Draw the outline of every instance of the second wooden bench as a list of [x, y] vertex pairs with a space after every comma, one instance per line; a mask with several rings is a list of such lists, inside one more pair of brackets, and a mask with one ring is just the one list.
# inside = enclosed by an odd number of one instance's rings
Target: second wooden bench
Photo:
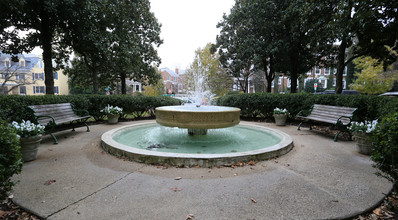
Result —
[[[339, 135], [342, 131], [348, 131], [349, 133], [348, 127], [351, 123], [353, 115], [357, 108], [346, 107], [336, 106], [325, 105], [315, 104], [312, 109], [311, 113], [307, 116], [297, 116], [306, 121], [310, 121], [310, 130], [312, 130], [312, 121], [317, 121], [332, 124], [339, 129], [338, 133], [333, 137], [336, 142]], [[298, 125], [298, 130], [300, 130], [301, 125], [303, 122]]]

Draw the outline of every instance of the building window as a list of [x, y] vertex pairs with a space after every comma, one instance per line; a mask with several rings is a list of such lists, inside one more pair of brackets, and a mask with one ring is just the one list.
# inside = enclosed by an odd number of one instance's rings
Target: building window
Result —
[[33, 90], [34, 94], [44, 94], [45, 92], [45, 87], [43, 86], [33, 86]]
[[346, 89], [346, 80], [343, 80], [343, 89]]
[[16, 74], [16, 80], [25, 80], [25, 74], [23, 73], [18, 73], [20, 74]]
[[344, 69], [343, 74], [344, 76], [347, 75], [347, 65]]
[[170, 76], [167, 76], [167, 80], [170, 80]]
[[336, 86], [336, 79], [334, 79], [333, 82], [333, 86]]
[[325, 67], [324, 70], [324, 75], [330, 75], [330, 67]]
[[20, 68], [21, 67], [25, 67], [25, 60], [20, 60], [19, 63]]
[[8, 73], [2, 73], [2, 76], [1, 76], [3, 79], [7, 79], [9, 75]]
[[59, 87], [57, 86], [54, 87], [54, 92], [57, 94], [59, 94]]
[[33, 80], [44, 80], [44, 73], [34, 73], [32, 74], [33, 76]]
[[280, 78], [278, 78], [278, 85], [281, 85], [282, 83], [282, 79]]
[[58, 73], [56, 72], [54, 72], [53, 76], [55, 80], [58, 80]]
[[312, 74], [312, 69], [310, 70], [305, 74], [310, 75]]
[[316, 66], [315, 69], [315, 73], [316, 75], [320, 75], [321, 74], [321, 70], [319, 66]]
[[8, 58], [6, 61], [5, 59], [5, 67], [11, 67], [11, 62]]
[[26, 95], [26, 86], [20, 86], [19, 89], [19, 94], [24, 95]]

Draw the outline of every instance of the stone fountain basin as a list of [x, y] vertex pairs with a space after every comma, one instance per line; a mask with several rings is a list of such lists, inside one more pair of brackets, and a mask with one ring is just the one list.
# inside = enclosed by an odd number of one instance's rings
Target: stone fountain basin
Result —
[[293, 141], [291, 137], [282, 131], [248, 123], [241, 123], [241, 125], [255, 128], [274, 135], [280, 137], [281, 141], [275, 145], [255, 150], [240, 152], [236, 152], [216, 154], [199, 154], [177, 153], [163, 152], [140, 149], [128, 146], [120, 143], [114, 140], [113, 136], [119, 132], [141, 126], [145, 125], [154, 124], [154, 122], [150, 123], [146, 122], [116, 128], [107, 132], [102, 135], [102, 148], [109, 153], [118, 156], [134, 161], [151, 164], [166, 164], [180, 166], [182, 165], [187, 166], [192, 166], [197, 165], [207, 167], [218, 166], [228, 164], [234, 164], [238, 162], [259, 161], [281, 156], [289, 152], [293, 147]]
[[156, 122], [161, 125], [169, 127], [173, 127], [193, 129], [209, 129], [224, 128], [233, 126], [239, 124], [240, 120], [240, 108], [217, 106], [199, 106], [191, 105], [189, 106], [171, 106], [157, 107], [155, 110], [156, 118]]

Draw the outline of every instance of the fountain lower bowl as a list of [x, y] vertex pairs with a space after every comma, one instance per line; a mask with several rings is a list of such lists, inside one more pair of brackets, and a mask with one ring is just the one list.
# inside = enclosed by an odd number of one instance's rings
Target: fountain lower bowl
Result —
[[193, 166], [197, 165], [207, 167], [226, 165], [230, 165], [239, 162], [257, 161], [269, 159], [283, 155], [289, 152], [293, 146], [293, 142], [291, 137], [285, 133], [278, 130], [248, 123], [242, 123], [238, 126], [242, 126], [257, 130], [266, 134], [270, 134], [278, 137], [279, 139], [277, 143], [253, 150], [223, 153], [188, 153], [168, 152], [164, 152], [144, 149], [133, 147], [117, 142], [114, 137], [122, 132], [150, 125], [157, 126], [155, 122], [150, 123], [137, 123], [139, 124], [125, 126], [108, 131], [102, 135], [102, 146], [104, 150], [114, 155], [129, 159], [130, 160], [151, 164], [167, 164], [177, 166]]
[[191, 105], [189, 106], [165, 106], [156, 108], [156, 120], [158, 124], [169, 127], [173, 127], [193, 129], [209, 129], [224, 128], [234, 126], [240, 123], [240, 108], [218, 106], [199, 106]]

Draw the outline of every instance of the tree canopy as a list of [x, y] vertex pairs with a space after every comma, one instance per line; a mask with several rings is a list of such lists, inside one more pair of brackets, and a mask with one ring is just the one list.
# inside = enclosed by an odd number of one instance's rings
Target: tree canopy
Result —
[[[261, 68], [268, 82], [267, 91], [270, 91], [270, 81], [274, 80], [275, 72], [283, 72], [291, 78], [291, 92], [296, 92], [297, 84], [297, 79], [314, 66], [331, 66], [337, 69], [336, 80], [336, 92], [341, 94], [342, 88], [343, 72], [348, 63], [357, 57], [367, 55], [380, 59], [388, 60], [384, 67], [394, 61], [389, 54], [384, 45], [392, 46], [398, 38], [397, 19], [397, 3], [392, 1], [354, 0], [345, 0], [341, 1], [333, 0], [322, 1], [294, 0], [284, 0], [280, 1], [272, 0], [265, 1], [255, 0], [237, 0], [229, 15], [225, 15], [218, 25], [221, 29], [217, 39], [216, 47], [220, 53], [220, 60], [233, 76], [243, 79], [243, 83], [253, 70]], [[333, 45], [338, 41], [338, 46]]]
[[[78, 59], [87, 67], [87, 71], [80, 73], [75, 70], [75, 73], [91, 79], [94, 93], [98, 93], [100, 78], [106, 77], [109, 85], [116, 80], [122, 83], [122, 93], [126, 92], [125, 79], [140, 80], [144, 83], [156, 82], [159, 76], [152, 67], [160, 62], [156, 49], [162, 42], [159, 36], [160, 32], [160, 25], [151, 10], [149, 0], [124, 0], [120, 1], [104, 0], [74, 0], [70, 1], [56, 0], [45, 0], [19, 1], [5, 0], [0, 3], [1, 9], [0, 17], [2, 21], [0, 28], [0, 48], [2, 52], [13, 54], [32, 51], [37, 45], [43, 49], [43, 56], [45, 75], [46, 94], [54, 94], [53, 67], [53, 59], [57, 60], [57, 65], [64, 65], [72, 51], [76, 52]], [[28, 32], [25, 36], [20, 33], [24, 31]]]
[[395, 80], [398, 80], [398, 71], [392, 69], [392, 65], [388, 66], [387, 71], [384, 71], [383, 62], [377, 62], [379, 60], [369, 57], [361, 57], [354, 60], [354, 63], [359, 71], [356, 72], [357, 78], [355, 82], [349, 87], [356, 90], [361, 93], [372, 94], [379, 94], [384, 93], [390, 90], [393, 86]]

